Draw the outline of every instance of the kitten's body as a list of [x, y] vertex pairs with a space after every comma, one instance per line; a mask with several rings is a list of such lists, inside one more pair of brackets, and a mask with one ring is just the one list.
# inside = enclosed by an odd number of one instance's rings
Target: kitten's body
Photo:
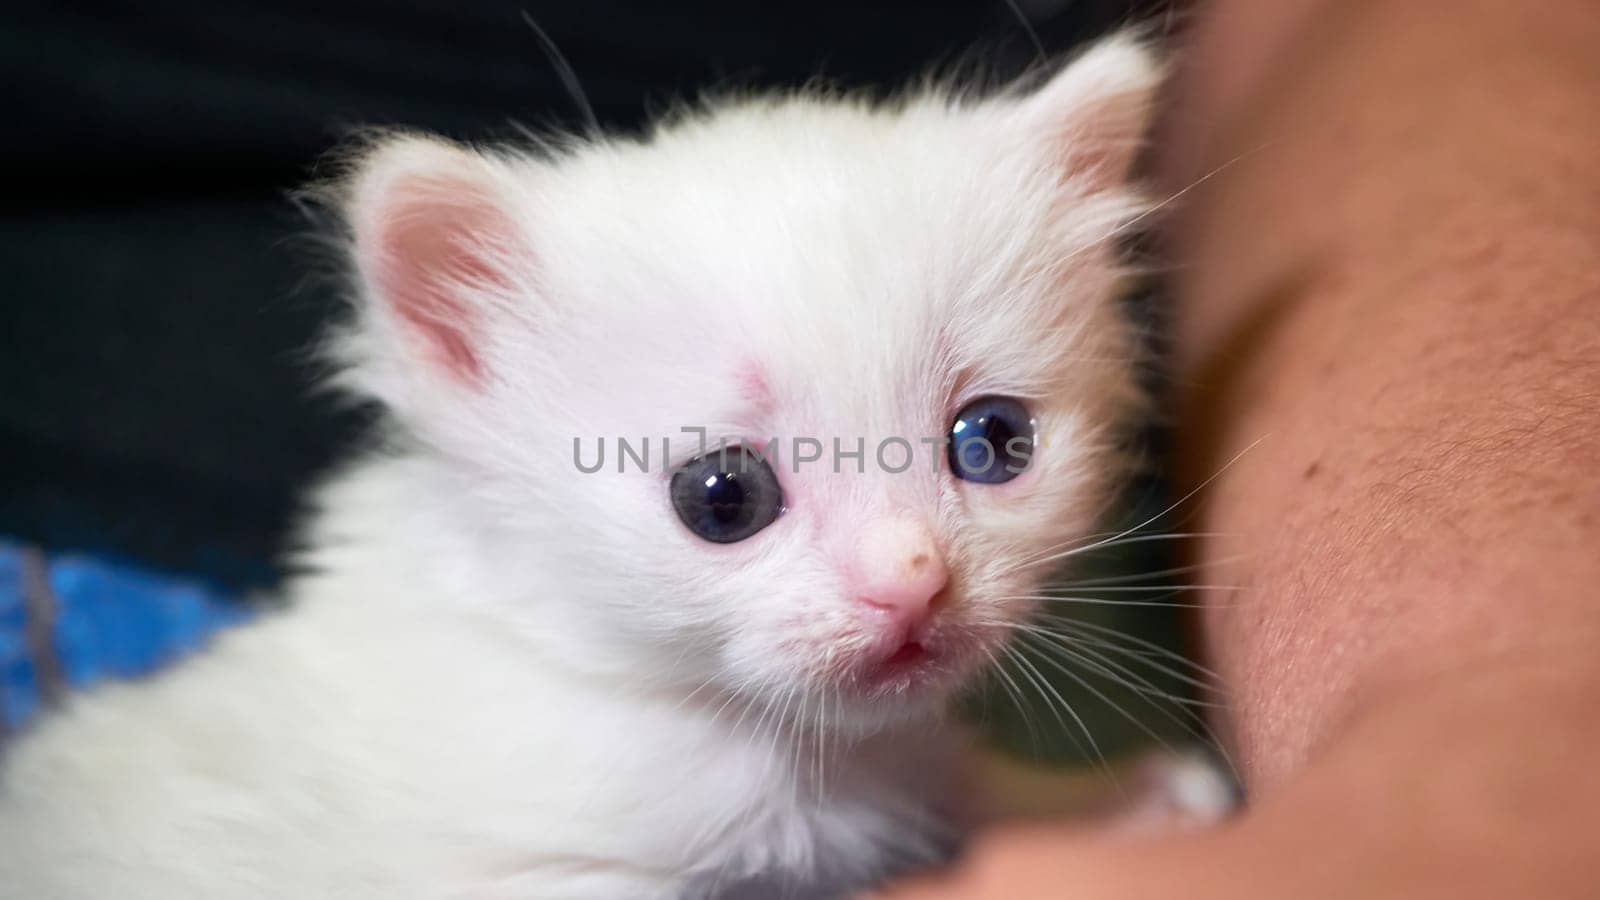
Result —
[[319, 562], [330, 574], [300, 581], [295, 608], [223, 637], [213, 649], [157, 682], [112, 687], [78, 700], [13, 753], [0, 817], [0, 896], [40, 900], [99, 897], [163, 900], [179, 897], [664, 898], [702, 895], [747, 873], [790, 874], [791, 896], [829, 896], [886, 866], [932, 860], [955, 836], [940, 805], [956, 803], [947, 735], [924, 724], [884, 732], [854, 751], [830, 753], [819, 772], [809, 736], [799, 737], [714, 702], [650, 691], [650, 684], [576, 677], [562, 667], [530, 663], [527, 648], [492, 619], [439, 608], [440, 595], [485, 596], [507, 589], [471, 566], [431, 566], [452, 551], [436, 514], [414, 515], [418, 486], [429, 482], [414, 462], [367, 466], [331, 491]]
[[[393, 410], [400, 439], [325, 488], [290, 602], [167, 675], [78, 698], [11, 750], [0, 773], [0, 893], [21, 898], [336, 897], [831, 897], [947, 852], [961, 832], [960, 740], [937, 708], [1027, 610], [1043, 572], [1030, 562], [1086, 533], [1113, 482], [1115, 433], [1134, 403], [1128, 332], [1112, 304], [1120, 272], [1110, 238], [1143, 206], [1122, 181], [1156, 76], [1143, 50], [1121, 39], [1101, 46], [1032, 96], [963, 103], [933, 94], [884, 109], [817, 97], [746, 103], [677, 125], [643, 144], [596, 144], [555, 159], [479, 155], [412, 137], [383, 143], [359, 163], [340, 195], [364, 292], [360, 318], [342, 346], [351, 386]], [[779, 469], [788, 508], [765, 532], [737, 545], [701, 542], [674, 519], [662, 471], [578, 473], [571, 439], [682, 435], [683, 425], [748, 435], [866, 438], [946, 434], [953, 405], [985, 393], [1029, 397], [1041, 448], [1030, 471], [1008, 484], [978, 487], [918, 466], [903, 473]], [[932, 552], [950, 569], [949, 597], [918, 631], [932, 661], [902, 677], [881, 674], [882, 622], [860, 602], [864, 583]]]

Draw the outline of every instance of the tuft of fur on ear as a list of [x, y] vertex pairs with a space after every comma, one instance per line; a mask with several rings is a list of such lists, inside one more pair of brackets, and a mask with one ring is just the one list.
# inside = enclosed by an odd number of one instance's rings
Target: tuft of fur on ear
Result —
[[470, 389], [482, 386], [490, 374], [493, 330], [509, 316], [515, 318], [530, 299], [534, 255], [523, 226], [524, 189], [507, 162], [440, 139], [403, 135], [382, 137], [357, 154], [339, 191], [339, 205], [350, 237], [349, 252], [358, 282], [361, 304], [348, 349], [352, 366], [385, 370], [386, 376]]
[[1057, 161], [1062, 180], [1079, 186], [1087, 193], [1114, 188], [1125, 182], [1142, 147], [1164, 71], [1153, 50], [1136, 36], [1125, 33], [1097, 43], [1019, 100], [1014, 116], [1030, 141], [1044, 141], [1053, 160]]

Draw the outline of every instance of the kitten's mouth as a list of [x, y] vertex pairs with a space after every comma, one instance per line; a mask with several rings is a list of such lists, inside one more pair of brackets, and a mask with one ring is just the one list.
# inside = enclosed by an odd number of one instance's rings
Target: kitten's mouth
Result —
[[903, 644], [881, 663], [882, 668], [890, 670], [912, 667], [933, 655], [919, 640], [908, 640]]
[[947, 682], [958, 668], [956, 664], [962, 655], [950, 640], [907, 636], [891, 649], [873, 658], [864, 659], [859, 663], [853, 680], [856, 688], [868, 695], [901, 695], [929, 690]]
[[973, 673], [976, 661], [983, 658], [990, 636], [982, 629], [947, 623], [943, 626], [881, 635], [875, 646], [862, 648], [855, 654], [835, 657], [827, 671], [826, 679], [846, 696], [869, 703], [885, 702], [920, 706], [925, 702], [936, 702], [968, 679]]

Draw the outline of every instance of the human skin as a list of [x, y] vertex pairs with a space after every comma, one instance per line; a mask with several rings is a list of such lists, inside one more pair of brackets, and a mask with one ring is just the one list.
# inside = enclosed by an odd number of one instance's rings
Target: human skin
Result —
[[990, 829], [948, 875], [890, 891], [902, 898], [1031, 898], [1600, 897], [1600, 508], [1600, 2], [1557, 0], [1525, 5], [1493, 0], [1220, 0], [1201, 10], [1178, 81], [1161, 167], [1173, 190], [1222, 167], [1187, 196], [1169, 236], [1176, 260], [1179, 476], [1195, 484], [1222, 470], [1204, 491], [1198, 531], [1221, 534], [1196, 550], [1207, 582], [1243, 587], [1203, 595], [1205, 645], [1229, 688], [1232, 712], [1223, 724], [1251, 796], [1248, 810], [1220, 828], [1136, 841], [1058, 825]]

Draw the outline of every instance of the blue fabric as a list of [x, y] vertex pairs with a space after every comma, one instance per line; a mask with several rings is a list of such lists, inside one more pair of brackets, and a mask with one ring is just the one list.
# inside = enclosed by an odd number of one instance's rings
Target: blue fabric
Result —
[[[128, 678], [150, 673], [203, 645], [216, 632], [249, 618], [249, 609], [232, 597], [199, 581], [97, 556], [72, 553], [43, 557], [47, 590], [30, 597], [23, 546], [0, 540], [0, 725], [16, 729], [37, 712], [44, 695], [43, 673], [56, 672], [66, 688], [82, 689], [105, 679]], [[27, 638], [30, 617], [42, 611], [53, 619], [46, 660], [38, 659]]]
[[31, 716], [39, 704], [39, 687], [26, 638], [27, 611], [22, 590], [22, 569], [20, 553], [14, 546], [0, 542], [0, 724], [11, 725], [19, 724]]

